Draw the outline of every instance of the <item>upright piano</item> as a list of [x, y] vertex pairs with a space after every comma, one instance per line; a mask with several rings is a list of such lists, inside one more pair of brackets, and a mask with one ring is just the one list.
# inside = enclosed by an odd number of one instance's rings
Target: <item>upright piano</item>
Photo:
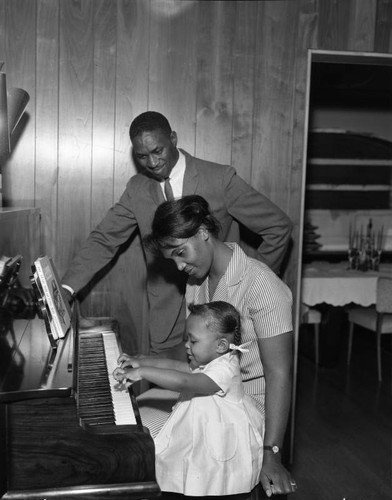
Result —
[[35, 499], [146, 499], [160, 496], [160, 490], [155, 479], [155, 461], [154, 444], [149, 432], [142, 424], [132, 389], [120, 388], [111, 376], [121, 350], [116, 322], [110, 318], [90, 319], [73, 314], [72, 326], [67, 335], [53, 346], [49, 340], [43, 320], [34, 314], [30, 317], [18, 317], [4, 309], [0, 311], [0, 452], [1, 456], [0, 475], [0, 499]]

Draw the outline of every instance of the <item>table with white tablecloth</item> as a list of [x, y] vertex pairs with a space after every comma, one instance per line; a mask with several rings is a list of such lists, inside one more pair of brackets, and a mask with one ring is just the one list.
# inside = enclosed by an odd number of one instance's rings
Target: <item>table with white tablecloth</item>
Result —
[[320, 349], [321, 365], [333, 367], [338, 363], [340, 356], [346, 352], [346, 344], [347, 322], [346, 309], [352, 305], [367, 307], [376, 303], [377, 278], [381, 276], [392, 276], [392, 264], [386, 263], [381, 263], [379, 271], [361, 271], [348, 269], [348, 262], [339, 262], [335, 263], [323, 261], [316, 261], [303, 266], [301, 290], [301, 301], [308, 306], [317, 308], [322, 314], [322, 320], [320, 342]]
[[384, 275], [392, 277], [392, 264], [386, 263], [380, 265], [379, 271], [367, 271], [349, 270], [347, 262], [332, 263], [323, 261], [319, 261], [304, 265], [303, 269], [302, 278], [301, 301], [308, 306], [314, 306], [318, 304], [325, 303], [334, 306], [344, 306], [352, 303], [366, 307], [375, 304], [376, 298], [377, 278]]

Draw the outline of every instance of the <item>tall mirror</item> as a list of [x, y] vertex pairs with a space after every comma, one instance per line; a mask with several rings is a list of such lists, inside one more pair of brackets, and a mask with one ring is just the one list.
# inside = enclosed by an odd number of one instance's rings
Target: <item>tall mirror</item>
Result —
[[[340, 259], [346, 251], [351, 224], [352, 231], [364, 229], [370, 218], [374, 227], [384, 228], [388, 232], [388, 223], [392, 214], [391, 152], [392, 138], [392, 55], [310, 51], [309, 73], [308, 122], [305, 170], [304, 201], [303, 253], [302, 263], [315, 259]], [[385, 234], [385, 251], [391, 251], [390, 234]]]
[[[348, 348], [341, 345], [342, 339], [328, 335], [329, 346], [317, 341], [317, 321], [321, 320], [317, 314], [318, 300], [329, 301], [330, 310], [336, 315], [342, 311], [334, 302], [337, 296], [316, 298], [313, 289], [304, 288], [305, 276], [308, 268], [315, 262], [330, 266], [344, 262], [344, 266], [349, 266], [348, 246], [356, 244], [370, 232], [375, 247], [382, 245], [382, 262], [391, 261], [392, 249], [392, 54], [309, 50], [308, 59], [303, 176], [300, 233], [301, 237], [298, 268], [297, 311], [296, 354], [303, 354], [319, 364], [333, 364], [340, 350]], [[308, 343], [302, 344], [300, 325], [303, 321], [316, 322], [309, 330]], [[309, 315], [304, 300], [316, 316]], [[295, 366], [295, 381], [297, 377], [297, 366]]]

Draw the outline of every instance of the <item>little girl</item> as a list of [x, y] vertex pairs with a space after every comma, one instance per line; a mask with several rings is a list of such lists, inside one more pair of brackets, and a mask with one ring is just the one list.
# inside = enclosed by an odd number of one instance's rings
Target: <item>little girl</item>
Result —
[[243, 390], [239, 362], [240, 352], [246, 350], [240, 344], [241, 329], [239, 312], [231, 305], [221, 301], [189, 306], [190, 313], [186, 322], [187, 341], [185, 345], [190, 363], [166, 359], [150, 358], [135, 359], [125, 355], [120, 358], [121, 366], [114, 371], [115, 380], [128, 383], [144, 379], [163, 388], [181, 392], [179, 399], [170, 416], [154, 440], [156, 449], [156, 476], [161, 490], [179, 493], [190, 496], [229, 495], [249, 492], [257, 485], [262, 464], [264, 424], [255, 403]]

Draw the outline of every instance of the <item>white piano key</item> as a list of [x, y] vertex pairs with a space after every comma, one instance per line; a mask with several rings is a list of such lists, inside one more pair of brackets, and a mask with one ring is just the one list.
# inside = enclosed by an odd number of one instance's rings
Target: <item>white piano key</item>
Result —
[[116, 336], [114, 332], [103, 332], [102, 334], [105, 350], [104, 348], [107, 365], [107, 371], [111, 394], [112, 395], [113, 407], [116, 425], [136, 425], [136, 420], [131, 400], [127, 389], [124, 384], [120, 384], [113, 378], [113, 371], [117, 368], [118, 364], [117, 361], [121, 353], [118, 344]]

